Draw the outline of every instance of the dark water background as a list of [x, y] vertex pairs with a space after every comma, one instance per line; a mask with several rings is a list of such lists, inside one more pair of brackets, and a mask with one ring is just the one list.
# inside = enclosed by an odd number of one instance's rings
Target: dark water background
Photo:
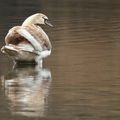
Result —
[[53, 46], [52, 55], [44, 60], [44, 67], [40, 69], [35, 66], [22, 66], [15, 68], [13, 66], [12, 60], [1, 54], [0, 55], [0, 74], [1, 78], [0, 85], [0, 120], [120, 120], [120, 1], [118, 0], [48, 0], [1, 0], [0, 5], [0, 48], [4, 43], [4, 38], [7, 32], [11, 27], [16, 25], [20, 25], [26, 17], [37, 12], [41, 12], [47, 15], [50, 19], [54, 25], [54, 28], [50, 28], [46, 26], [43, 27], [49, 36]]

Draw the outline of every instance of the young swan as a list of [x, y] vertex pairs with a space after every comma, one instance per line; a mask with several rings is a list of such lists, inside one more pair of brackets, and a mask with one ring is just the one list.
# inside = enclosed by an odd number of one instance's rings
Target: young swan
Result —
[[42, 59], [50, 55], [51, 53], [51, 47], [52, 49], [51, 43], [47, 35], [40, 26], [42, 24], [48, 25], [52, 27], [54, 26], [49, 22], [49, 21], [47, 16], [41, 13], [37, 13], [29, 17], [25, 20], [21, 26], [16, 26], [10, 29], [7, 35], [6, 34], [5, 41], [6, 45], [1, 48], [2, 53], [4, 53], [11, 57], [12, 57], [13, 60], [17, 62], [24, 62], [29, 63], [33, 62], [38, 63], [38, 64], [42, 62]]

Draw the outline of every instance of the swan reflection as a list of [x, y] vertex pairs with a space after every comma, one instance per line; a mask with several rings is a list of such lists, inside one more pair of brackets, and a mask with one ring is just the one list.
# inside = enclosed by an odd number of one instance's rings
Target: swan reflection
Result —
[[50, 70], [46, 69], [40, 68], [37, 66], [26, 66], [28, 67], [23, 67], [19, 68], [19, 67], [16, 68], [8, 74], [7, 75], [2, 77], [2, 83], [4, 87], [5, 91], [5, 94], [10, 102], [10, 109], [12, 113], [13, 114], [17, 114], [32, 117], [44, 117], [46, 112], [47, 106], [47, 100], [49, 89], [49, 88], [51, 81], [51, 74]]

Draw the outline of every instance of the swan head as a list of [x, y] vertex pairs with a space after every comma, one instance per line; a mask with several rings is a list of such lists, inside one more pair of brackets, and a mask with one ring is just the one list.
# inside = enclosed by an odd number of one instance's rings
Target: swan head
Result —
[[34, 14], [30, 16], [23, 22], [22, 26], [33, 25], [31, 24], [36, 25], [42, 25], [40, 24], [48, 25], [52, 27], [54, 26], [50, 23], [50, 22], [47, 16], [41, 13], [37, 13], [35, 14]]

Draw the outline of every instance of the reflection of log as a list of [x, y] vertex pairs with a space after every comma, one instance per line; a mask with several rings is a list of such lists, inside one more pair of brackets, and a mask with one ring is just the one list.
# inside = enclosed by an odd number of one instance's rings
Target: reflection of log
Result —
[[5, 88], [5, 93], [8, 98], [10, 101], [10, 106], [12, 114], [17, 114], [34, 117], [39, 117], [37, 116], [43, 117], [45, 114], [45, 112], [47, 104], [47, 99], [48, 95], [49, 87], [51, 80], [51, 73], [49, 70], [40, 68], [31, 67], [29, 66], [30, 67], [18, 68], [14, 69], [13, 71], [6, 75], [7, 76], [2, 77], [3, 84]]

